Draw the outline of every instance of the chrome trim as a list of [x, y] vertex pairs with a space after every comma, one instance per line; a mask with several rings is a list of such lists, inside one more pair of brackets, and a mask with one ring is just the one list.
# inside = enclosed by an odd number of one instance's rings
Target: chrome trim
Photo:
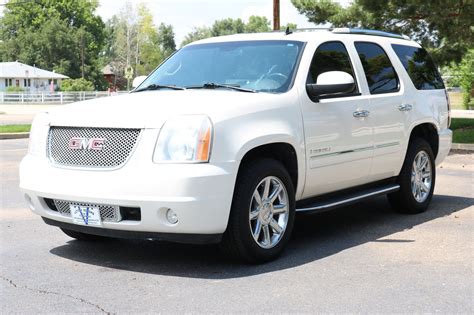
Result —
[[360, 200], [374, 196], [387, 193], [394, 192], [400, 189], [400, 185], [397, 184], [390, 187], [374, 191], [354, 197], [326, 204], [323, 204], [318, 206], [305, 208], [296, 209], [297, 212], [314, 211], [319, 210], [323, 210], [343, 205], [351, 202]]
[[373, 146], [363, 147], [350, 150], [334, 152], [318, 155], [314, 155], [309, 157], [312, 158], [317, 158], [322, 157], [335, 156], [350, 153], [354, 153], [361, 152], [373, 149], [379, 149], [394, 146], [396, 146], [400, 144], [400, 142], [389, 142], [391, 143], [386, 143]]
[[396, 146], [400, 144], [400, 142], [396, 141], [398, 142], [385, 143], [376, 145], [375, 148], [376, 149], [384, 148], [394, 146]]

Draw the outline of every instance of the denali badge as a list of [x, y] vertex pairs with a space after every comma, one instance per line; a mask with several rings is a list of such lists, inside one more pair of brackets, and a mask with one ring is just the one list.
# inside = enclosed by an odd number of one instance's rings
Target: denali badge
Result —
[[88, 138], [74, 137], [69, 140], [68, 148], [74, 150], [91, 150], [100, 151], [102, 150], [106, 140], [105, 138]]

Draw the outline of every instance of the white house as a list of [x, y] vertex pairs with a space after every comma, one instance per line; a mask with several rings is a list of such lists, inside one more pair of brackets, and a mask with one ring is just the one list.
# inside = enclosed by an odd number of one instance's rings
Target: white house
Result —
[[48, 92], [53, 91], [60, 86], [62, 80], [70, 77], [61, 74], [45, 70], [18, 62], [0, 62], [0, 92], [5, 91], [9, 86], [19, 87], [28, 92]]

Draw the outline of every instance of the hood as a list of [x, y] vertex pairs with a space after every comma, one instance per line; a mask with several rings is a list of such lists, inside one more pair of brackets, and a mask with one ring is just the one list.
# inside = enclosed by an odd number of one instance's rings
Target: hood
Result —
[[160, 90], [156, 91], [146, 91], [118, 96], [106, 97], [65, 105], [50, 111], [51, 125], [58, 126], [97, 127], [120, 128], [160, 128], [169, 117], [188, 114], [204, 114], [209, 116], [213, 122], [223, 120], [232, 115], [238, 115], [247, 110], [256, 111], [259, 104], [272, 104], [278, 95], [266, 93], [250, 93], [227, 90], [187, 90], [181, 91]]

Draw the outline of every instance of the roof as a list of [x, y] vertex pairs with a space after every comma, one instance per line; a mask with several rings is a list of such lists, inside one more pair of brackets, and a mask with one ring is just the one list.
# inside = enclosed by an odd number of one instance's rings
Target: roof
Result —
[[61, 74], [45, 70], [36, 67], [30, 66], [16, 61], [14, 62], [0, 62], [0, 78], [25, 78], [48, 79], [66, 79], [70, 77]]
[[105, 75], [115, 75], [113, 68], [110, 64], [107, 64], [102, 70], [102, 74]]
[[354, 40], [355, 38], [359, 41], [382, 42], [387, 42], [419, 47], [419, 44], [411, 40], [406, 39], [400, 35], [383, 32], [367, 30], [349, 29], [342, 28], [340, 29], [307, 29], [295, 30], [293, 33], [287, 34], [283, 31], [279, 31], [260, 33], [244, 33], [225, 36], [214, 37], [196, 41], [188, 45], [211, 43], [258, 40], [292, 40], [304, 42], [308, 42], [334, 40]]

